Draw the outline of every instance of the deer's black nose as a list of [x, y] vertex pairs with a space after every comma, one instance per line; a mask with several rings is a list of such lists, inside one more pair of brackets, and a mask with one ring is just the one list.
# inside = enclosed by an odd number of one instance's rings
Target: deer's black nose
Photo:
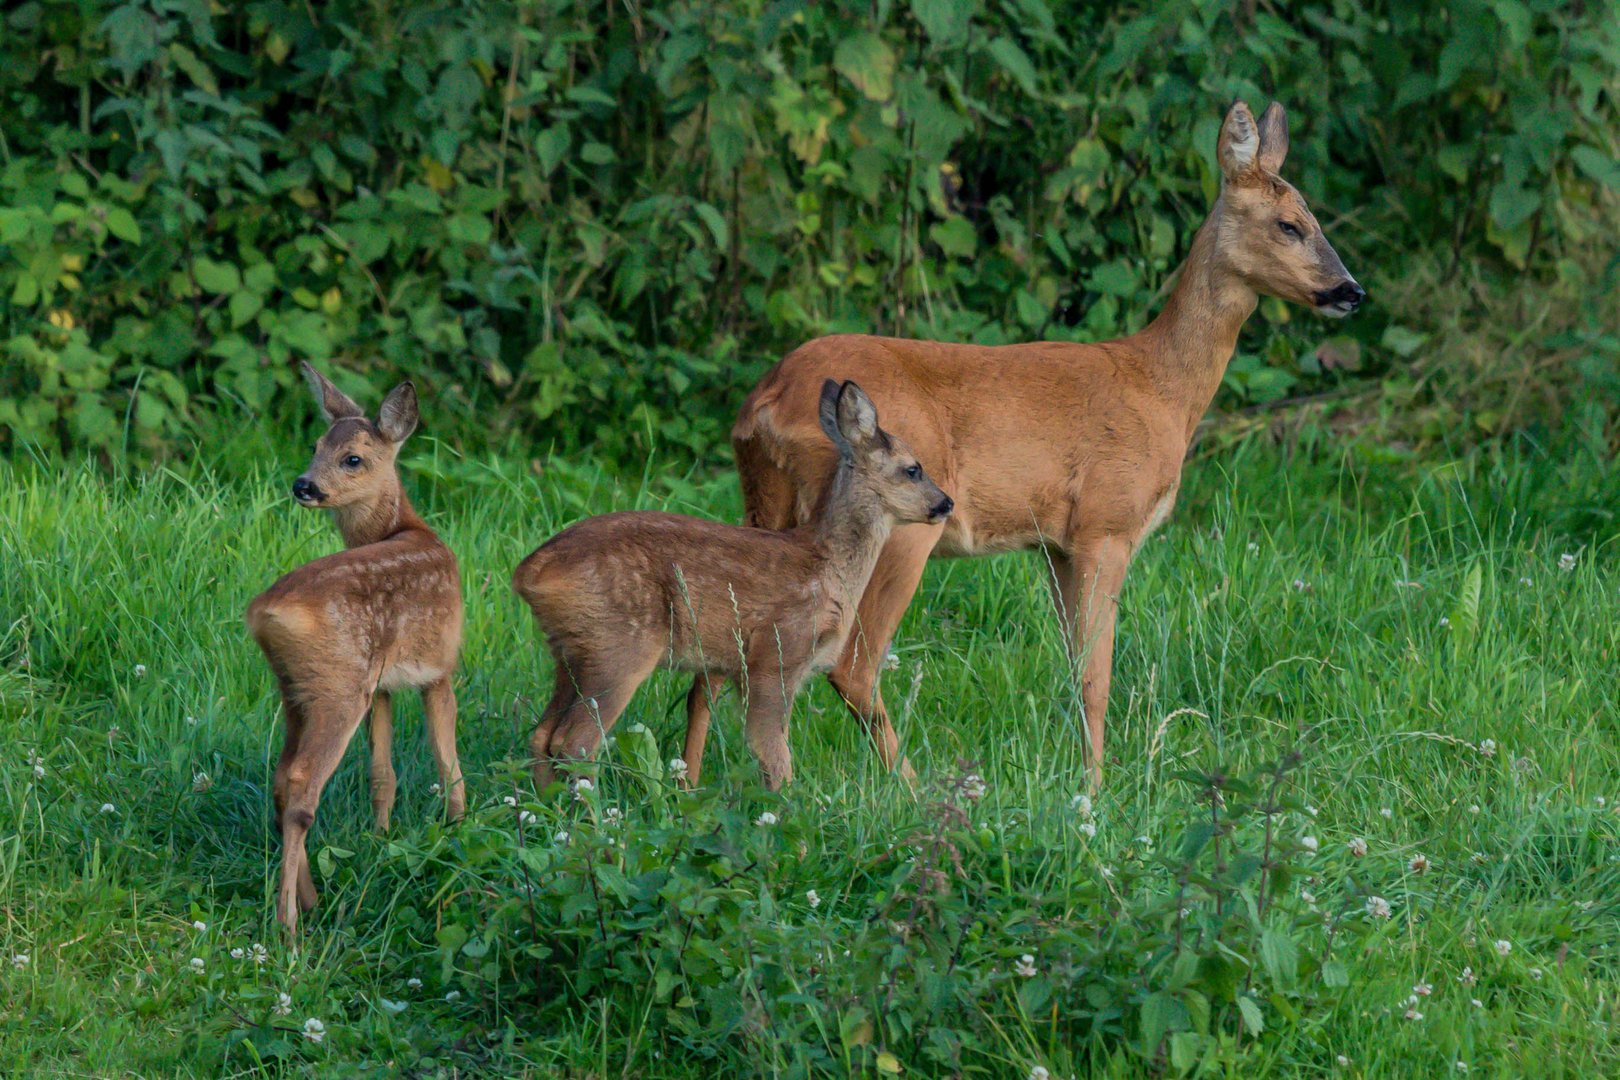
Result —
[[1347, 313], [1356, 309], [1366, 297], [1366, 292], [1358, 283], [1351, 279], [1347, 279], [1331, 289], [1319, 291], [1314, 298], [1318, 307], [1340, 307]]
[[319, 488], [305, 476], [300, 476], [292, 483], [292, 493], [295, 499], [302, 503], [312, 503], [319, 502], [323, 496]]
[[954, 508], [954, 502], [949, 496], [945, 496], [930, 512], [931, 518], [936, 521], [942, 519], [950, 514]]

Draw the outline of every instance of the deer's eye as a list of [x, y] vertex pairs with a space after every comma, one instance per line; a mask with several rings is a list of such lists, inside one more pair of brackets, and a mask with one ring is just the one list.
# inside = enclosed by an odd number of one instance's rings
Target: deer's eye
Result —
[[913, 463], [904, 470], [905, 475], [907, 478], [915, 481], [920, 479], [922, 475], [922, 469], [919, 464]]
[[353, 470], [358, 468], [363, 464], [363, 460], [359, 456], [351, 454], [343, 459], [342, 464], [345, 468]]
[[1279, 220], [1277, 224], [1280, 230], [1288, 237], [1295, 240], [1299, 240], [1303, 238], [1302, 231], [1295, 225], [1291, 222], [1284, 220]]

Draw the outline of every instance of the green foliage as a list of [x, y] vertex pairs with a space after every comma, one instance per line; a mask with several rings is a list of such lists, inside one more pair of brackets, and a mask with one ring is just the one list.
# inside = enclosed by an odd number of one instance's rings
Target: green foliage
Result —
[[[28, 0], [7, 6], [0, 29], [0, 437], [7, 444], [158, 448], [219, 416], [284, 414], [296, 358], [329, 363], [373, 384], [412, 374], [448, 404], [439, 431], [473, 443], [525, 438], [634, 457], [654, 442], [712, 456], [746, 387], [783, 350], [826, 330], [882, 330], [989, 342], [1111, 335], [1140, 323], [1214, 194], [1213, 133], [1229, 99], [1285, 99], [1295, 122], [1290, 174], [1321, 210], [1349, 265], [1379, 294], [1413, 259], [1441, 254], [1560, 280], [1585, 273], [1566, 256], [1594, 240], [1620, 185], [1614, 137], [1620, 26], [1612, 0], [1576, 6], [1521, 0], [1435, 5], [1316, 0], [1283, 8], [1191, 0], [1140, 5], [914, 0], [868, 6], [676, 2], [628, 7], [550, 0], [535, 4]], [[1235, 366], [1227, 401], [1261, 401], [1346, 378], [1318, 359], [1319, 327], [1291, 327], [1280, 303]], [[1400, 296], [1351, 325], [1369, 374], [1405, 355]]]

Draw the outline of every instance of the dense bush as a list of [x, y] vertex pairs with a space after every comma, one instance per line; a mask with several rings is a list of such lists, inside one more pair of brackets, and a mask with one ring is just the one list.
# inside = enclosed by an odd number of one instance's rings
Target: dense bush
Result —
[[[1214, 195], [1213, 134], [1229, 99], [1286, 100], [1294, 122], [1291, 174], [1317, 205], [1351, 268], [1377, 291], [1418, 258], [1477, 261], [1540, 278], [1586, 274], [1565, 255], [1591, 241], [1594, 203], [1614, 204], [1620, 21], [1613, 1], [1469, 0], [1437, 5], [1325, 0], [1282, 6], [1185, 0], [1140, 5], [934, 0], [847, 5], [742, 0], [645, 4], [362, 3], [34, 0], [7, 5], [0, 37], [0, 445], [160, 448], [222, 410], [228, 418], [282, 408], [300, 356], [383, 382], [409, 372], [460, 409], [435, 409], [437, 430], [473, 441], [507, 436], [640, 454], [651, 440], [712, 454], [744, 389], [785, 347], [834, 328], [992, 341], [1112, 334], [1140, 322]], [[1321, 374], [1318, 325], [1290, 328], [1282, 305], [1267, 305], [1271, 321], [1247, 342], [1228, 382], [1233, 400], [1269, 400]], [[1348, 328], [1360, 341], [1334, 356], [1406, 356], [1423, 340], [1384, 306]]]

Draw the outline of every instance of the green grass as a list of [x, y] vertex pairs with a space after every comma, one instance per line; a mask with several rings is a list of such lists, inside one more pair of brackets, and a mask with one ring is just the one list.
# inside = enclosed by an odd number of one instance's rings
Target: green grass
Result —
[[[1251, 768], [1300, 746], [1296, 791], [1315, 813], [1289, 812], [1285, 828], [1320, 840], [1294, 887], [1348, 912], [1345, 988], [1264, 999], [1265, 1035], [1230, 1041], [1228, 1070], [1245, 1076], [1343, 1073], [1440, 1076], [1464, 1060], [1475, 1075], [1617, 1075], [1620, 925], [1617, 572], [1608, 542], [1620, 486], [1597, 452], [1520, 450], [1421, 469], [1352, 456], [1319, 461], [1251, 444], [1191, 466], [1181, 508], [1139, 556], [1125, 591], [1096, 840], [1084, 839], [1069, 801], [1083, 787], [1082, 723], [1035, 557], [934, 563], [900, 632], [886, 693], [926, 794], [969, 762], [988, 782], [970, 822], [987, 839], [963, 874], [987, 873], [1000, 895], [1056, 904], [1107, 865], [1139, 862], [1142, 835], [1167, 848], [1198, 811], [1179, 771]], [[280, 729], [269, 674], [240, 620], [247, 600], [284, 570], [335, 548], [335, 531], [282, 495], [301, 460], [241, 454], [211, 464], [112, 479], [88, 467], [0, 466], [0, 958], [29, 957], [0, 967], [0, 1073], [99, 1075], [266, 1071], [678, 1075], [791, 1072], [792, 1055], [771, 1023], [744, 1024], [730, 1041], [681, 1034], [617, 990], [522, 997], [521, 968], [485, 966], [434, 939], [435, 917], [477, 899], [438, 894], [410, 860], [472, 861], [482, 825], [441, 826], [415, 700], [403, 705], [395, 755], [401, 786], [391, 839], [371, 835], [362, 748], [355, 747], [327, 791], [312, 840], [324, 896], [296, 947], [283, 941], [270, 914], [278, 857], [268, 786]], [[584, 513], [648, 504], [735, 518], [733, 482], [690, 482], [656, 467], [624, 483], [561, 463], [465, 462], [424, 443], [407, 470], [419, 506], [462, 558], [469, 623], [459, 687], [461, 752], [477, 822], [494, 821], [551, 676], [528, 618], [508, 589], [510, 568], [540, 541]], [[778, 807], [807, 852], [773, 865], [763, 921], [820, 935], [830, 960], [867, 926], [890, 880], [871, 868], [923, 811], [901, 782], [885, 774], [820, 680], [794, 709], [795, 782]], [[935, 1018], [972, 1035], [966, 1070], [977, 1075], [1141, 1071], [1128, 1031], [1089, 1039], [989, 989], [978, 1014]], [[725, 805], [762, 806], [733, 701], [716, 715], [706, 785]], [[667, 759], [679, 746], [683, 681], [655, 676], [620, 722], [646, 724]], [[822, 1033], [850, 1071], [872, 1068], [859, 1031]], [[1029, 923], [1010, 922], [999, 955], [1046, 954]], [[888, 1040], [912, 1075], [950, 1071], [889, 1032]], [[1392, 899], [1395, 918], [1363, 931], [1365, 892]], [[604, 805], [644, 789], [604, 769]], [[568, 801], [524, 795], [542, 816], [574, 813]], [[1402, 1017], [1417, 982], [1433, 984], [1417, 1021]], [[1174, 883], [1145, 870], [1132, 888], [1168, 894]], [[293, 1031], [310, 1015], [327, 1025], [318, 1046]], [[263, 967], [228, 955], [257, 941], [269, 950]], [[1054, 995], [1082, 996], [1085, 980], [1054, 980]], [[293, 998], [288, 1017], [270, 1011], [279, 992]]]

